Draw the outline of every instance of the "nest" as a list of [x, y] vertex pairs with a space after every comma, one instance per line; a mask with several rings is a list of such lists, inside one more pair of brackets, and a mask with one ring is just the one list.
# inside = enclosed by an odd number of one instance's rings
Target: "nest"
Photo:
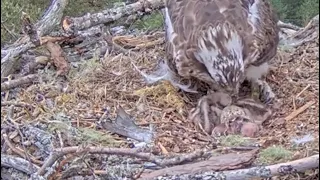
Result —
[[[72, 67], [65, 78], [55, 76], [55, 68], [47, 68], [37, 71], [38, 75], [46, 78], [40, 78], [39, 82], [22, 88], [17, 88], [13, 91], [3, 94], [2, 102], [9, 101], [24, 103], [22, 107], [3, 106], [1, 110], [2, 125], [10, 117], [11, 121], [18, 125], [35, 124], [57, 137], [54, 146], [58, 148], [62, 141], [65, 146], [73, 146], [85, 143], [100, 145], [106, 145], [110, 147], [128, 147], [129, 145], [125, 139], [116, 135], [112, 135], [101, 129], [96, 129], [96, 122], [104, 118], [115, 118], [117, 106], [125, 108], [126, 112], [135, 118], [137, 124], [143, 127], [154, 126], [157, 134], [156, 145], [163, 152], [173, 152], [178, 153], [189, 152], [211, 146], [209, 138], [196, 130], [193, 124], [186, 119], [186, 113], [191, 109], [195, 102], [191, 95], [181, 92], [166, 81], [151, 85], [145, 83], [144, 79], [134, 67], [133, 63], [141, 70], [147, 72], [153, 71], [157, 64], [158, 59], [164, 57], [163, 41], [164, 43], [163, 33], [156, 33], [151, 35], [123, 36], [113, 38], [114, 43], [120, 46], [121, 48], [105, 54], [104, 59], [95, 58], [79, 61], [77, 67]], [[303, 157], [310, 153], [319, 151], [319, 96], [319, 61], [318, 42], [310, 42], [291, 50], [279, 50], [278, 55], [273, 60], [273, 68], [267, 80], [270, 84], [279, 100], [278, 108], [271, 119], [264, 124], [264, 129], [256, 140], [265, 146], [278, 145], [290, 147], [292, 138], [310, 134], [317, 140], [305, 148], [297, 148], [295, 158]], [[23, 141], [17, 137], [17, 132], [13, 130], [8, 134], [13, 141], [17, 143]], [[28, 153], [32, 153], [32, 149]]]

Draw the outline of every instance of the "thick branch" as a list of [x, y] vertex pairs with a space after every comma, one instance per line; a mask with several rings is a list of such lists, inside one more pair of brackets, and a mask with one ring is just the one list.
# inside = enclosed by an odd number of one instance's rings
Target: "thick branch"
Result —
[[39, 167], [31, 163], [26, 160], [21, 158], [8, 155], [2, 154], [1, 155], [1, 167], [13, 168], [28, 174], [30, 175], [37, 171], [39, 168]]
[[142, 1], [142, 0], [141, 1], [121, 7], [105, 10], [101, 12], [93, 14], [88, 14], [84, 16], [80, 17], [66, 17], [63, 21], [63, 28], [68, 32], [73, 33], [77, 33], [77, 31], [86, 29], [96, 25], [110, 23], [121, 18], [122, 17], [130, 15], [135, 13], [139, 11], [143, 11], [146, 7], [147, 6], [152, 8], [153, 9], [157, 9], [161, 8], [165, 5], [164, 4], [162, 0], [146, 0]]
[[319, 13], [317, 16], [313, 17], [310, 21], [306, 26], [306, 27], [297, 32], [292, 38], [299, 39], [306, 39], [304, 38], [308, 37], [313, 35], [311, 34], [318, 33], [319, 29]]
[[38, 78], [38, 75], [36, 74], [32, 74], [25, 76], [21, 78], [9, 81], [7, 81], [3, 83], [1, 83], [1, 91], [5, 91], [19, 86], [22, 85], [26, 84], [31, 83]]
[[67, 4], [68, 0], [52, 0], [49, 7], [43, 15], [39, 22], [36, 23], [36, 26], [40, 37], [47, 35], [58, 25], [60, 24], [63, 14], [63, 12]]
[[180, 164], [184, 162], [187, 162], [192, 161], [205, 155], [204, 151], [197, 151], [187, 154], [166, 158], [159, 157], [149, 153], [139, 152], [142, 150], [140, 149], [132, 149], [118, 148], [96, 147], [80, 147], [74, 146], [72, 147], [68, 147], [55, 149], [47, 159], [40, 169], [38, 171], [38, 175], [42, 175], [44, 174], [47, 167], [51, 167], [58, 159], [67, 154], [76, 153], [80, 153], [103, 154], [112, 154], [117, 155], [134, 157], [151, 162], [163, 167], [171, 165]]
[[246, 167], [249, 165], [251, 165], [255, 158], [258, 152], [258, 150], [256, 149], [246, 153], [236, 154], [238, 153], [233, 153], [222, 155], [211, 157], [209, 160], [193, 163], [182, 165], [175, 166], [168, 168], [157, 170], [150, 173], [143, 173], [142, 175], [142, 179], [153, 179], [157, 177], [166, 175], [169, 176], [174, 176], [186, 174], [191, 175], [195, 175], [198, 173], [206, 172], [211, 171], [220, 171], [236, 169]]
[[[184, 170], [184, 174], [181, 173], [182, 169], [180, 169], [180, 173], [178, 172], [173, 172], [177, 166], [163, 170], [158, 170], [153, 172], [149, 174], [143, 174], [142, 178], [143, 180], [160, 179], [168, 179], [172, 178], [184, 180], [191, 179], [214, 179], [219, 178], [217, 179], [235, 180], [239, 180], [257, 178], [268, 178], [279, 175], [282, 175], [299, 172], [305, 172], [306, 170], [318, 168], [319, 166], [319, 154], [313, 156], [293, 161], [285, 163], [283, 163], [267, 166], [256, 167], [245, 169], [240, 169], [228, 171], [224, 171], [218, 172], [214, 170], [212, 171], [208, 171], [208, 167], [204, 166], [202, 172], [195, 173], [193, 169], [188, 171]], [[190, 164], [189, 167], [194, 165]]]
[[282, 34], [286, 36], [281, 40], [281, 44], [284, 44], [289, 46], [296, 47], [306, 42], [308, 42], [314, 40], [319, 37], [319, 15], [318, 15], [313, 18], [310, 21], [307, 25], [307, 26], [293, 33], [284, 33]]
[[31, 42], [36, 45], [39, 45], [40, 43], [40, 39], [36, 28], [34, 24], [33, 24], [29, 15], [23, 12], [22, 13], [22, 26], [24, 34], [28, 36], [29, 37]]
[[300, 27], [292, 24], [290, 23], [285, 23], [281, 21], [277, 21], [279, 22], [277, 23], [280, 29], [281, 28], [291, 29], [297, 31], [298, 31], [302, 29], [304, 29]]

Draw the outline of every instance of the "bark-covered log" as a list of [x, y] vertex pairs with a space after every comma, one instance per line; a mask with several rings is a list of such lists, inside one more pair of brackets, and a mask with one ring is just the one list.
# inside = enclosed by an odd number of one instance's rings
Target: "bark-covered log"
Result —
[[[11, 46], [5, 49], [1, 49], [1, 78], [7, 76], [14, 71], [18, 61], [18, 57], [23, 53], [32, 48], [36, 47], [38, 45], [33, 43], [34, 41], [35, 43], [34, 38], [36, 36], [29, 37], [29, 34], [25, 34], [27, 35], [21, 38]], [[35, 24], [34, 26], [37, 32], [37, 38], [39, 38], [51, 32], [60, 22], [63, 15], [63, 12], [67, 4], [67, 0], [52, 0], [50, 5], [42, 17], [40, 21]]]
[[296, 47], [306, 42], [308, 42], [314, 40], [319, 37], [319, 14], [310, 20], [310, 21], [305, 27], [295, 32], [291, 32], [287, 33], [287, 36], [284, 36], [281, 41], [280, 43], [288, 46], [295, 47]]
[[280, 28], [292, 29], [293, 30], [298, 31], [304, 28], [297, 26], [290, 23], [285, 23], [279, 20], [277, 24]]
[[23, 172], [30, 175], [36, 172], [39, 168], [39, 167], [24, 159], [17, 157], [16, 157], [9, 155], [1, 154], [1, 167], [13, 168]]
[[50, 6], [47, 9], [40, 20], [40, 21], [37, 22], [35, 26], [36, 26], [40, 37], [47, 35], [58, 25], [59, 25], [63, 16], [63, 12], [66, 6], [67, 6], [68, 0], [51, 0]]
[[73, 34], [79, 32], [77, 31], [87, 29], [95, 25], [110, 23], [115, 21], [123, 17], [131, 15], [139, 11], [143, 11], [148, 8], [154, 9], [158, 9], [164, 7], [164, 4], [162, 0], [141, 0], [137, 2], [132, 4], [126, 5], [122, 7], [114, 8], [106, 10], [96, 13], [92, 14], [88, 14], [84, 16], [80, 17], [65, 17], [63, 21], [63, 29], [68, 32]]
[[177, 176], [185, 174], [191, 175], [192, 176], [197, 174], [201, 174], [202, 172], [217, 171], [222, 171], [243, 168], [251, 165], [255, 159], [258, 152], [258, 148], [249, 152], [239, 154], [235, 153], [233, 153], [217, 156], [212, 157], [208, 160], [203, 161], [199, 162], [181, 165], [171, 167], [158, 170], [148, 173], [143, 173], [141, 177], [143, 178], [141, 179], [155, 179], [156, 177], [165, 176], [163, 175], [170, 176]]
[[22, 85], [27, 84], [32, 82], [36, 79], [38, 79], [38, 76], [35, 74], [30, 74], [30, 75], [22, 77], [22, 78], [17, 79], [9, 81], [8, 81], [1, 83], [1, 91], [5, 91], [19, 86]]
[[[319, 168], [319, 153], [317, 155], [289, 162], [266, 166], [254, 167], [245, 169], [241, 169], [226, 171], [219, 171], [221, 172], [213, 171], [207, 171], [207, 167], [203, 167], [203, 171], [195, 173], [193, 170], [185, 173], [184, 174], [170, 171], [171, 168], [167, 168], [166, 171], [161, 170], [155, 171], [159, 173], [156, 173], [144, 174], [141, 179], [146, 180], [153, 180], [155, 179], [160, 180], [177, 179], [182, 180], [205, 179], [213, 179], [236, 180], [240, 180], [258, 178], [269, 178], [275, 176], [283, 175], [300, 172], [304, 172], [311, 169]], [[160, 175], [159, 171], [163, 171]]]

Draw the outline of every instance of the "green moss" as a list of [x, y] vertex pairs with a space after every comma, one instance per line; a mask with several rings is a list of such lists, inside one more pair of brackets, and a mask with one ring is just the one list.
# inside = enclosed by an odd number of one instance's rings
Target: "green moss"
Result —
[[290, 151], [281, 146], [271, 146], [273, 147], [269, 147], [261, 151], [259, 155], [258, 162], [262, 163], [263, 164], [268, 164], [272, 163], [272, 164], [276, 163], [280, 161], [284, 161], [288, 160], [292, 157], [293, 153]]
[[49, 5], [49, 1], [45, 0], [24, 0], [26, 1], [20, 0], [1, 0], [1, 45], [6, 42], [11, 42], [17, 39], [19, 34], [21, 31], [21, 13], [22, 11], [26, 12], [30, 16], [32, 20], [36, 21], [42, 14], [45, 8]]
[[150, 30], [159, 29], [163, 27], [163, 17], [159, 10], [149, 15], [143, 17], [139, 20], [138, 20], [134, 23], [132, 27], [134, 28], [146, 30]]
[[222, 146], [234, 147], [237, 146], [244, 146], [250, 143], [250, 141], [248, 139], [238, 135], [228, 135], [230, 136], [221, 137], [220, 140]]
[[81, 142], [84, 142], [102, 145], [105, 146], [113, 146], [111, 147], [117, 146], [121, 143], [117, 141], [116, 141], [113, 136], [112, 136], [109, 134], [94, 130], [95, 129], [89, 128], [81, 128], [79, 129], [80, 133], [80, 137], [81, 136], [78, 140]]

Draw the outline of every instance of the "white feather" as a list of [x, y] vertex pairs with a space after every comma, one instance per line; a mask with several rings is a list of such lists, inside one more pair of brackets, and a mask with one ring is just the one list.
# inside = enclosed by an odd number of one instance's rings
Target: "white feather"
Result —
[[220, 7], [219, 10], [220, 13], [222, 13], [228, 9], [227, 7]]
[[167, 37], [170, 42], [174, 41], [173, 40], [173, 37], [172, 36], [174, 32], [172, 24], [172, 22], [169, 15], [168, 9], [166, 6], [164, 9], [165, 14], [165, 18], [166, 32]]
[[292, 139], [291, 138], [291, 143], [295, 144], [296, 145], [306, 144], [306, 143], [314, 141], [316, 139], [310, 134], [306, 134], [308, 135], [304, 135], [303, 137], [296, 137]]
[[166, 80], [170, 81], [172, 85], [179, 88], [184, 91], [192, 93], [196, 93], [199, 92], [194, 89], [190, 88], [191, 87], [191, 83], [189, 82], [187, 85], [179, 83], [179, 82], [173, 72], [169, 69], [168, 65], [164, 61], [160, 61], [159, 66], [159, 67], [156, 71], [151, 74], [148, 74], [142, 71], [131, 61], [131, 62], [134, 67], [145, 79], [148, 84], [152, 84], [162, 80]]
[[267, 62], [260, 65], [261, 66], [256, 66], [250, 65], [246, 70], [246, 76], [247, 80], [252, 81], [260, 79], [260, 78], [268, 73], [269, 69], [269, 65]]

